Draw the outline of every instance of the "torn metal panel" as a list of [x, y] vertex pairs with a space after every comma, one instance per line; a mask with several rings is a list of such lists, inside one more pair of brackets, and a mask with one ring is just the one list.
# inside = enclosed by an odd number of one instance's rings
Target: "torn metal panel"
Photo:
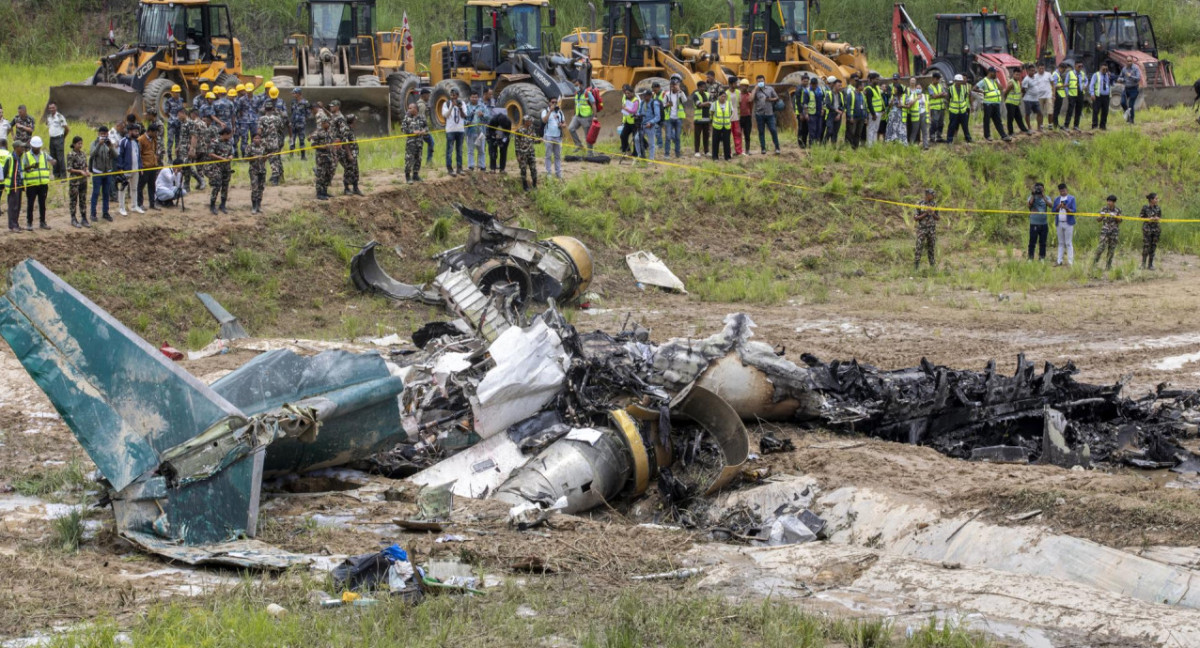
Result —
[[178, 562], [193, 566], [216, 566], [273, 571], [280, 571], [299, 566], [311, 566], [321, 561], [328, 561], [327, 557], [319, 557], [288, 552], [256, 540], [237, 540], [198, 547], [175, 544], [149, 534], [128, 531], [120, 533], [123, 537], [144, 550]]
[[474, 416], [474, 430], [479, 436], [486, 438], [503, 431], [541, 410], [563, 389], [568, 359], [558, 335], [540, 319], [525, 329], [511, 327], [501, 334], [489, 348], [489, 353], [495, 363], [479, 383], [471, 400]]
[[628, 449], [619, 432], [610, 428], [601, 428], [596, 439], [577, 440], [567, 437], [553, 443], [504, 482], [492, 497], [515, 506], [531, 502], [548, 508], [564, 497], [567, 503], [562, 512], [571, 513], [586, 511], [616, 498], [632, 477], [633, 465]]
[[521, 450], [519, 446], [504, 434], [497, 434], [410, 477], [408, 481], [423, 486], [433, 486], [453, 482], [452, 492], [458, 496], [482, 499], [494, 493], [509, 476], [529, 459]]
[[374, 292], [396, 300], [414, 300], [433, 305], [442, 305], [442, 299], [437, 293], [397, 281], [387, 274], [378, 263], [375, 254], [378, 242], [372, 240], [351, 259], [350, 276], [357, 289], [363, 292]]
[[709, 433], [720, 448], [724, 466], [718, 475], [705, 487], [704, 494], [711, 495], [727, 485], [739, 474], [749, 455], [749, 441], [747, 432], [737, 412], [719, 396], [701, 386], [695, 385], [679, 397], [679, 402], [672, 411], [699, 424]]
[[636, 281], [643, 284], [658, 287], [678, 293], [687, 294], [683, 282], [655, 255], [647, 251], [639, 251], [626, 255], [626, 262]]
[[493, 342], [506, 330], [514, 325], [511, 308], [502, 308], [503, 304], [511, 307], [511, 301], [498, 300], [485, 295], [466, 270], [447, 270], [435, 278], [433, 286], [442, 296], [448, 308], [468, 321], [473, 329], [489, 342]]
[[220, 326], [218, 338], [224, 340], [232, 340], [248, 338], [249, 336], [238, 319], [231, 314], [224, 308], [209, 294], [197, 292], [196, 295]]

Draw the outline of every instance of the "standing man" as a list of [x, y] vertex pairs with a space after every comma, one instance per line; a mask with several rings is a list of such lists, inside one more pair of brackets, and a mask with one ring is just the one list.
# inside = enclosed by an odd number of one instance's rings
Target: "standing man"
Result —
[[815, 94], [809, 89], [808, 76], [803, 76], [802, 80], [793, 93], [793, 105], [797, 123], [797, 145], [802, 149], [808, 148], [809, 138], [811, 111], [814, 107], [815, 101]]
[[1031, 135], [1021, 114], [1022, 94], [1020, 81], [1023, 76], [1023, 70], [1017, 70], [1009, 81], [1009, 85], [1005, 90], [1004, 95], [1007, 117], [1007, 131], [1010, 137], [1015, 135], [1014, 120], [1016, 124], [1025, 135]]
[[213, 143], [208, 155], [209, 160], [215, 161], [210, 167], [211, 192], [210, 197], [210, 213], [214, 215], [218, 214], [218, 197], [219, 199], [219, 210], [223, 215], [228, 213], [226, 206], [230, 179], [232, 174], [231, 161], [235, 157], [232, 128], [225, 127], [220, 130], [218, 139]]
[[[866, 125], [866, 143], [869, 148], [874, 145], [879, 136], [880, 124], [884, 116], [886, 108], [886, 101], [880, 84], [881, 80], [879, 73], [873, 71], [868, 74], [868, 84], [864, 91], [865, 102], [868, 115]], [[940, 141], [940, 129], [938, 135]]]
[[144, 213], [144, 194], [148, 194], [148, 209], [157, 211], [158, 209], [155, 205], [155, 194], [157, 175], [160, 162], [158, 155], [158, 140], [161, 133], [159, 124], [151, 124], [146, 133], [138, 138], [138, 148], [140, 156], [139, 172], [137, 173], [136, 210], [140, 213]]
[[1162, 215], [1157, 194], [1152, 192], [1146, 196], [1148, 204], [1143, 206], [1140, 213], [1141, 218], [1146, 219], [1143, 225], [1143, 243], [1141, 267], [1145, 269], [1154, 270], [1154, 260], [1160, 235], [1160, 224]]
[[933, 142], [940, 144], [943, 140], [943, 131], [945, 127], [945, 116], [948, 93], [940, 73], [936, 70], [932, 73], [933, 81], [926, 89], [928, 117], [930, 134]]
[[1142, 79], [1142, 70], [1132, 59], [1127, 65], [1122, 68], [1118, 82], [1123, 83], [1123, 92], [1121, 104], [1126, 121], [1131, 124], [1135, 123], [1136, 115], [1136, 104], [1140, 91], [1140, 86]]
[[775, 105], [780, 99], [773, 87], [767, 85], [763, 75], [758, 75], [756, 79], [756, 86], [753, 92], [753, 100], [755, 121], [759, 132], [760, 146], [763, 156], [767, 153], [765, 132], [769, 129], [773, 141], [775, 155], [781, 153], [776, 124]]
[[192, 100], [192, 104], [191, 108], [198, 111], [202, 104], [206, 103], [206, 96], [211, 90], [211, 89], [208, 83], [203, 83], [199, 86], [199, 90]]
[[1074, 258], [1073, 239], [1073, 231], [1076, 221], [1076, 198], [1068, 193], [1068, 186], [1064, 183], [1058, 184], [1059, 196], [1055, 197], [1052, 203], [1052, 209], [1056, 215], [1056, 230], [1058, 245], [1056, 266], [1062, 266], [1064, 258], [1064, 248], [1066, 252], [1067, 265], [1072, 267]]
[[90, 202], [90, 214], [92, 223], [97, 223], [97, 205], [102, 197], [102, 218], [109, 222], [113, 221], [109, 211], [113, 182], [113, 177], [108, 175], [114, 168], [114, 160], [116, 156], [116, 148], [112, 143], [109, 137], [109, 130], [105, 125], [98, 128], [97, 138], [89, 149], [88, 158], [88, 165], [92, 179], [92, 186]]
[[677, 75], [672, 75], [668, 89], [664, 95], [665, 139], [664, 157], [669, 157], [672, 145], [674, 145], [676, 158], [681, 157], [681, 140], [683, 120], [686, 116], [686, 105], [687, 95], [680, 87], [681, 76]]
[[8, 140], [9, 133], [11, 129], [11, 122], [4, 118], [4, 114], [2, 106], [0, 106], [0, 139]]
[[1098, 245], [1093, 262], [1093, 266], [1098, 264], [1103, 252], [1107, 250], [1106, 270], [1111, 270], [1113, 257], [1118, 244], [1120, 223], [1122, 212], [1116, 205], [1117, 199], [1116, 195], [1108, 195], [1106, 206], [1100, 210], [1100, 222], [1101, 228]]
[[421, 181], [419, 174], [421, 166], [422, 148], [428, 127], [426, 120], [417, 103], [407, 105], [407, 114], [402, 123], [402, 132], [407, 135], [405, 150], [405, 174], [406, 184]]
[[1075, 69], [1068, 72], [1066, 76], [1066, 98], [1068, 105], [1066, 118], [1063, 123], [1064, 130], [1069, 127], [1075, 131], [1079, 131], [1079, 124], [1082, 113], [1087, 80], [1082, 61], [1075, 63]]
[[351, 195], [364, 196], [359, 187], [360, 174], [359, 159], [359, 147], [354, 132], [357, 116], [352, 114], [345, 117], [344, 142], [342, 146], [345, 164], [343, 177], [344, 189], [344, 195]]
[[906, 116], [907, 132], [907, 139], [909, 146], [921, 141], [923, 149], [928, 149], [928, 123], [927, 94], [922, 90], [916, 77], [909, 77], [909, 87], [904, 98], [904, 108]]
[[21, 201], [25, 192], [21, 188], [24, 184], [24, 178], [22, 170], [25, 146], [22, 142], [13, 141], [11, 172], [5, 183], [9, 189], [7, 205], [8, 211], [8, 221], [10, 234], [24, 231], [20, 226]]
[[735, 145], [740, 155], [747, 156], [751, 155], [751, 139], [753, 119], [754, 101], [753, 94], [750, 89], [750, 85], [748, 79], [740, 79], [739, 84], [739, 105], [738, 110], [740, 131], [743, 142]]
[[[535, 144], [538, 139], [538, 134], [534, 124], [534, 115], [526, 114], [523, 118], [522, 123], [515, 141], [515, 151], [520, 170], [523, 190], [528, 191], [531, 187], [537, 190], [537, 166], [535, 148]], [[527, 170], [529, 174], [529, 180], [526, 175]]]
[[639, 115], [641, 119], [641, 140], [643, 157], [650, 160], [656, 160], [656, 141], [653, 135], [659, 131], [659, 125], [662, 120], [662, 103], [654, 97], [650, 90], [643, 89], [641, 95], [640, 110]]
[[725, 161], [729, 161], [731, 157], [730, 147], [732, 134], [734, 108], [725, 89], [721, 89], [717, 94], [717, 101], [712, 107], [712, 127], [713, 131], [712, 158], [716, 162], [719, 158], [719, 150], [723, 147]]
[[243, 156], [249, 158], [248, 164], [251, 189], [251, 214], [259, 214], [261, 210], [261, 202], [265, 190], [267, 161], [265, 157], [266, 149], [263, 143], [261, 132], [255, 132]]
[[828, 91], [820, 89], [819, 78], [815, 75], [809, 77], [809, 91], [812, 95], [806, 108], [808, 119], [808, 142], [810, 146], [815, 146], [823, 143], [826, 131], [825, 126], [826, 118], [832, 99], [832, 88]]
[[[847, 126], [846, 139], [851, 145], [856, 150], [865, 139], [867, 113], [865, 96], [863, 90], [863, 80], [856, 76], [852, 81], [853, 88], [847, 88], [846, 122]], [[926, 123], [926, 137], [928, 135]]]
[[274, 100], [279, 92], [277, 88], [272, 88], [267, 92], [271, 101], [264, 104], [265, 115], [261, 119], [259, 123], [259, 131], [262, 135], [262, 143], [271, 168], [270, 185], [275, 186], [280, 184], [283, 178], [282, 151], [287, 131], [287, 127], [282, 116], [277, 112]]
[[1102, 63], [1099, 70], [1093, 75], [1089, 85], [1092, 107], [1092, 127], [1094, 131], [1098, 127], [1102, 130], [1107, 130], [1107, 121], [1111, 103], [1111, 88], [1112, 80], [1107, 63]]
[[1044, 63], [1038, 62], [1036, 69], [1037, 71], [1034, 78], [1034, 83], [1037, 90], [1037, 97], [1040, 109], [1038, 122], [1039, 126], [1039, 130], [1042, 130], [1044, 121], [1048, 120], [1052, 114], [1054, 102], [1055, 92], [1054, 78], [1052, 74], [1047, 71]]
[[1053, 129], [1058, 130], [1063, 109], [1064, 104], [1068, 103], [1067, 100], [1066, 81], [1071, 67], [1064, 61], [1058, 64], [1057, 69], [1051, 76], [1051, 85], [1054, 93], [1053, 104]]
[[557, 98], [550, 98], [548, 108], [542, 111], [541, 117], [544, 127], [543, 137], [545, 145], [545, 167], [547, 175], [554, 174], [558, 179], [562, 180], [562, 172], [561, 167], [563, 132], [567, 124], [565, 116], [559, 107]]
[[692, 94], [693, 114], [693, 125], [694, 157], [707, 156], [709, 152], [711, 124], [711, 108], [714, 96], [708, 92], [708, 85], [706, 81], [698, 81], [697, 90]]
[[[427, 124], [432, 125], [438, 123], [433, 119], [432, 106], [430, 100], [430, 92], [429, 88], [422, 88], [419, 93], [418, 97], [418, 107]], [[433, 161], [434, 149], [435, 140], [431, 132], [427, 129], [424, 140], [427, 147], [425, 165], [432, 165]]]
[[22, 174], [26, 192], [26, 231], [32, 231], [34, 206], [36, 201], [39, 212], [39, 229], [47, 230], [51, 229], [46, 222], [46, 201], [52, 173], [52, 165], [56, 161], [42, 150], [43, 143], [40, 137], [33, 136], [30, 142], [30, 151], [26, 152], [22, 158]]
[[163, 108], [167, 117], [166, 150], [168, 156], [172, 159], [179, 156], [179, 139], [181, 135], [181, 120], [179, 116], [184, 107], [184, 102], [180, 97], [181, 89], [180, 85], [173, 85], [169, 92], [164, 95]]
[[[6, 188], [12, 191], [16, 191], [15, 185], [11, 186], [8, 183], [13, 179], [15, 172], [15, 167], [19, 166], [19, 159], [14, 159], [8, 148], [8, 144], [6, 135], [0, 135], [0, 198], [2, 198]], [[12, 230], [11, 223], [10, 230]]]
[[136, 184], [141, 166], [141, 153], [139, 142], [141, 128], [139, 123], [134, 122], [126, 125], [126, 132], [118, 146], [117, 171], [122, 172], [116, 176], [119, 208], [118, 213], [123, 216], [129, 216], [126, 207], [127, 202], [131, 203], [131, 210], [138, 213], [145, 213], [133, 201], [132, 191], [136, 189]]
[[826, 98], [823, 141], [831, 146], [836, 144], [841, 125], [841, 121], [845, 113], [845, 95], [842, 82], [835, 77], [830, 76], [825, 80], [830, 89]]
[[234, 101], [238, 95], [238, 91], [233, 88], [227, 90], [224, 96], [219, 95], [213, 105], [214, 116], [214, 120], [218, 129], [230, 128], [231, 131], [237, 127], [236, 121], [236, 107]]
[[192, 109], [188, 111], [186, 120], [181, 117], [179, 156], [183, 164], [180, 171], [184, 181], [184, 189], [190, 191], [192, 178], [196, 179], [198, 189], [203, 189], [203, 177], [192, 164], [196, 161], [195, 155], [196, 139], [203, 128], [203, 123], [199, 118], [197, 109]]
[[935, 193], [932, 188], [926, 188], [924, 192], [924, 198], [919, 202], [915, 217], [916, 225], [916, 238], [914, 258], [914, 271], [919, 270], [921, 260], [923, 253], [927, 255], [930, 269], [936, 268], [936, 250], [937, 240], [936, 227], [939, 218], [936, 211]]
[[480, 102], [480, 98], [477, 92], [472, 91], [464, 111], [466, 122], [467, 167], [469, 172], [474, 172], [477, 167], [480, 172], [485, 171], [485, 137], [487, 129], [487, 125], [490, 120], [491, 112], [489, 108]]
[[303, 96], [301, 88], [297, 87], [292, 89], [293, 99], [290, 108], [290, 131], [289, 150], [294, 153], [298, 146], [301, 150], [301, 160], [306, 160], [306, 128], [307, 118], [311, 108], [310, 104]]
[[[584, 153], [584, 142], [580, 140], [577, 131], [582, 128], [585, 136], [590, 125], [596, 108], [595, 101], [591, 93], [587, 91], [581, 79], [576, 79], [574, 83], [575, 87], [575, 111], [567, 129], [575, 147], [575, 155]], [[589, 156], [593, 153], [591, 145], [588, 145], [587, 152]]]
[[1027, 207], [1030, 211], [1029, 216], [1029, 230], [1028, 259], [1032, 261], [1034, 257], [1035, 245], [1038, 250], [1038, 261], [1045, 261], [1048, 232], [1048, 219], [1049, 203], [1045, 194], [1044, 185], [1040, 182], [1036, 182], [1027, 201]]
[[[505, 173], [511, 132], [513, 129], [513, 125], [505, 110], [492, 110], [493, 114], [488, 123], [488, 127], [486, 131], [489, 171], [493, 173]], [[625, 139], [624, 131], [621, 138]]]
[[1041, 131], [1043, 117], [1040, 99], [1040, 85], [1036, 78], [1036, 67], [1032, 64], [1026, 64], [1025, 73], [1021, 82], [1023, 115], [1028, 129], [1032, 132], [1033, 124], [1033, 115], [1037, 115], [1038, 130]]
[[48, 103], [45, 118], [48, 130], [50, 158], [54, 159], [54, 176], [57, 180], [66, 177], [66, 167], [65, 142], [70, 130], [65, 116], [58, 112], [55, 103]]
[[994, 66], [988, 69], [987, 76], [976, 84], [975, 88], [982, 96], [984, 114], [983, 121], [985, 141], [991, 141], [991, 126], [994, 125], [997, 132], [1005, 142], [1011, 141], [1011, 137], [1004, 130], [1000, 115], [1002, 96], [1002, 90], [997, 79], [997, 70]]
[[336, 164], [334, 148], [334, 138], [331, 128], [331, 121], [323, 116], [317, 119], [317, 127], [310, 140], [312, 146], [315, 150], [314, 179], [317, 200], [325, 201], [329, 200], [328, 188], [336, 169]]
[[[623, 88], [623, 94], [621, 112], [622, 121], [620, 131], [621, 152], [623, 155], [637, 157], [640, 153], [640, 133], [636, 132], [641, 129], [639, 125], [640, 102], [635, 95], [632, 85], [626, 84]], [[621, 158], [618, 163], [623, 163], [625, 158]]]
[[[462, 173], [462, 165], [463, 145], [465, 137], [466, 115], [465, 105], [460, 98], [457, 89], [451, 89], [450, 97], [441, 110], [445, 126], [446, 149], [445, 156], [445, 162], [447, 173], [452, 177]], [[454, 156], [455, 166], [452, 166], [452, 152]]]
[[35, 129], [35, 123], [32, 117], [28, 115], [26, 107], [24, 104], [18, 106], [18, 115], [12, 119], [9, 140], [15, 144], [19, 143], [24, 148], [28, 148]]
[[962, 75], [955, 75], [953, 84], [948, 90], [949, 100], [949, 128], [947, 135], [946, 144], [953, 144], [956, 132], [961, 128], [964, 139], [968, 144], [972, 142], [970, 131], [970, 92]]

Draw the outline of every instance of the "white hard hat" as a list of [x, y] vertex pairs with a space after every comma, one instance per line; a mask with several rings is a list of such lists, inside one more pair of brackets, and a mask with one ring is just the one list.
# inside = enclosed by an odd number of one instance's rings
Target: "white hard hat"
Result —
[[30, 143], [31, 147], [36, 148], [41, 148], [43, 145], [43, 140], [39, 137], [36, 136], [31, 139]]
[[956, 74], [954, 77], [954, 81], [957, 82], [965, 81], [964, 77], [960, 74]]
[[828, 84], [832, 84], [837, 81], [837, 78], [833, 76], [828, 76], [830, 77], [827, 77], [826, 81]]

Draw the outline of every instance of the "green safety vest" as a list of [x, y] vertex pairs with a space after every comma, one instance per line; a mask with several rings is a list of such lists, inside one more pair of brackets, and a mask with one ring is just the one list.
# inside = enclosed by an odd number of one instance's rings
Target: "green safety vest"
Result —
[[593, 110], [589, 101], [589, 95], [586, 90], [575, 95], [575, 112], [577, 116], [584, 117], [591, 117]]
[[997, 104], [1001, 102], [1001, 90], [998, 81], [986, 77], [982, 82], [984, 86], [984, 102], [990, 104]]
[[[712, 101], [712, 97], [708, 92], [697, 90], [693, 97], [694, 110], [693, 111], [693, 119], [698, 120], [703, 119], [703, 110], [699, 104]], [[699, 100], [694, 100], [699, 96]], [[711, 105], [709, 109], [711, 111]]]
[[969, 91], [966, 86], [951, 85], [949, 89], [949, 112], [952, 114], [963, 114], [969, 112]]
[[[817, 114], [816, 113], [816, 93], [808, 88], [802, 88], [801, 92], [804, 98], [804, 112], [810, 116]], [[801, 115], [801, 105], [795, 105], [795, 111], [797, 115]]]
[[1016, 106], [1020, 105], [1021, 99], [1021, 89], [1015, 79], [1010, 79], [1009, 93], [1006, 99], [1006, 104]]
[[1080, 96], [1080, 88], [1081, 76], [1073, 71], [1069, 71], [1067, 75], [1066, 88], [1067, 96], [1072, 97]]
[[928, 102], [928, 109], [931, 111], [939, 111], [945, 109], [945, 98], [943, 97], [933, 98], [933, 95], [943, 94], [944, 90], [943, 86], [939, 83], [939, 84], [930, 85], [927, 89], [927, 93], [931, 96]]
[[1054, 72], [1052, 76], [1052, 80], [1057, 87], [1056, 92], [1058, 97], [1066, 97], [1066, 90], [1063, 84], [1063, 78], [1058, 72]]
[[884, 105], [882, 93], [877, 87], [872, 86], [868, 86], [865, 91], [871, 93], [870, 104], [872, 111], [878, 115], [884, 113]]
[[717, 102], [712, 107], [712, 128], [715, 130], [731, 129], [731, 120], [733, 112], [732, 106], [727, 100], [724, 104]]
[[920, 112], [920, 107], [918, 102], [916, 99], [924, 92], [921, 90], [910, 90], [912, 89], [906, 91], [904, 103], [908, 103], [911, 99], [911, 105], [907, 106], [902, 106], [903, 114], [906, 118], [912, 116], [918, 116]]
[[51, 175], [51, 169], [46, 160], [46, 154], [43, 152], [35, 156], [31, 151], [25, 153], [23, 160], [24, 172], [24, 182], [25, 186], [37, 186], [49, 184]]
[[[624, 124], [634, 124], [636, 119], [636, 111], [633, 115], [622, 113], [622, 120]], [[631, 100], [622, 98], [623, 108], [629, 109], [633, 103], [638, 103], [640, 108], [640, 101], [636, 98]]]
[[0, 175], [0, 190], [5, 188], [9, 179], [8, 174], [4, 173], [3, 172], [9, 162], [12, 158], [11, 153], [6, 149], [0, 148]]

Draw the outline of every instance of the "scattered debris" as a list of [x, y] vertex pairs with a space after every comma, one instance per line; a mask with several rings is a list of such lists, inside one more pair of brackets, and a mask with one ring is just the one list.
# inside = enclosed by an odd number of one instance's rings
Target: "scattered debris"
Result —
[[1014, 515], [1006, 516], [1007, 520], [1014, 522], [1024, 521], [1039, 516], [1044, 512], [1040, 509], [1033, 510]]
[[768, 432], [760, 440], [760, 453], [764, 455], [776, 453], [790, 452], [795, 450], [794, 442], [790, 439], [778, 439]]
[[220, 326], [218, 338], [227, 341], [250, 337], [237, 318], [231, 314], [210, 295], [206, 293], [196, 293], [196, 297], [201, 301]]
[[703, 568], [682, 568], [673, 571], [660, 573], [630, 576], [630, 579], [636, 581], [667, 580], [686, 580], [703, 573]]
[[661, 288], [678, 293], [687, 294], [684, 284], [656, 255], [647, 251], [639, 251], [626, 256], [626, 262], [636, 282]]

